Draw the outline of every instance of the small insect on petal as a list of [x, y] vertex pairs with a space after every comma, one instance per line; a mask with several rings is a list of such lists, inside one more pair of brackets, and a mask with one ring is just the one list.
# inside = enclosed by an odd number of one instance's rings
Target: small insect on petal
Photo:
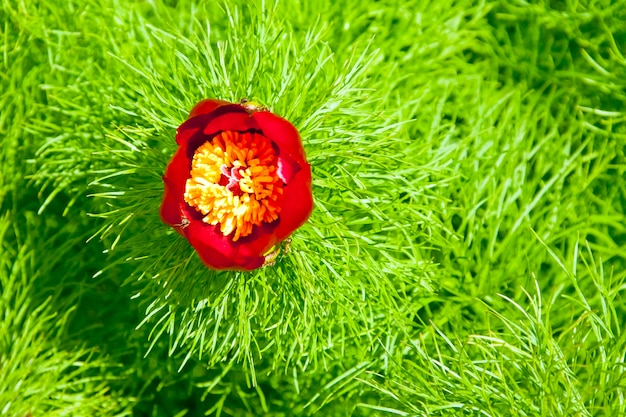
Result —
[[260, 111], [268, 111], [268, 108], [260, 103], [250, 100], [246, 98], [242, 98], [239, 103], [242, 106], [250, 113]]

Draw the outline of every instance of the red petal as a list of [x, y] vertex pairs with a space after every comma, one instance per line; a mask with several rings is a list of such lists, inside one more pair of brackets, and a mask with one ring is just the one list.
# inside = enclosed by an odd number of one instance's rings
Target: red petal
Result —
[[302, 165], [306, 163], [305, 152], [297, 129], [289, 122], [281, 117], [266, 111], [260, 111], [252, 114], [252, 116], [257, 122], [264, 135], [273, 141], [278, 147], [281, 153], [285, 153], [289, 156], [296, 160], [298, 164]]
[[273, 247], [278, 241], [274, 233], [269, 233], [265, 231], [264, 232], [262, 227], [257, 228], [257, 233], [254, 233], [248, 237], [240, 239], [235, 247], [235, 256], [239, 258], [258, 259], [264, 259], [263, 255]]
[[198, 115], [211, 113], [212, 111], [221, 106], [230, 104], [232, 104], [226, 101], [214, 99], [204, 99], [197, 104], [191, 111], [188, 118], [191, 118]]
[[222, 270], [226, 269], [233, 270], [252, 270], [261, 266], [264, 262], [264, 258], [261, 253], [257, 253], [249, 250], [250, 246], [243, 245], [232, 241], [229, 237], [223, 236], [219, 230], [219, 226], [208, 225], [200, 220], [192, 220], [188, 227], [184, 229], [186, 235], [189, 241], [199, 254], [202, 261], [208, 266], [212, 268]]
[[307, 162], [306, 165], [293, 177], [291, 181], [285, 188], [280, 217], [280, 222], [274, 233], [279, 242], [283, 240], [299, 227], [306, 222], [313, 209], [313, 203], [311, 187], [311, 172], [310, 167]]
[[216, 226], [209, 225], [200, 220], [193, 220], [184, 231], [190, 243], [196, 250], [200, 256], [201, 260], [207, 265], [216, 269], [225, 269], [234, 266], [235, 264], [229, 255], [232, 255], [232, 248], [226, 245], [221, 241], [221, 237], [223, 237]]
[[187, 179], [190, 177], [191, 161], [187, 154], [185, 146], [180, 146], [172, 158], [166, 169], [163, 179], [173, 190], [180, 193], [181, 199], [185, 189]]
[[181, 196], [179, 192], [168, 185], [164, 178], [165, 185], [163, 202], [162, 202], [160, 210], [160, 214], [163, 221], [167, 224], [174, 227], [181, 224], [180, 196]]
[[[176, 141], [179, 146], [186, 145], [193, 136], [200, 132], [205, 123], [202, 117], [196, 117], [196, 118], [188, 120], [181, 125], [177, 130]], [[188, 122], [191, 120], [193, 120], [194, 124], [193, 126], [190, 126]]]
[[246, 112], [238, 112], [233, 111], [216, 117], [209, 121], [204, 127], [203, 132], [206, 136], [211, 136], [219, 132], [228, 131], [244, 131], [254, 129], [259, 129], [259, 126], [253, 117], [252, 117]]
[[179, 126], [177, 131], [176, 140], [179, 145], [187, 145], [190, 150], [193, 151], [214, 135], [220, 132], [227, 131], [236, 131], [261, 130], [255, 119], [241, 106], [232, 104], [219, 107], [211, 113], [198, 115], [189, 119]]
[[186, 182], [190, 175], [190, 168], [191, 162], [187, 156], [185, 146], [179, 148], [170, 161], [163, 176], [164, 186], [164, 196], [160, 212], [163, 221], [169, 225], [176, 228], [180, 232], [179, 228], [182, 223], [182, 213], [181, 204], [185, 204], [183, 197]]
[[198, 243], [193, 245], [199, 256], [202, 262], [207, 266], [213, 269], [220, 270], [228, 270], [232, 269], [236, 266], [233, 261], [228, 258], [224, 257], [220, 253], [209, 246]]
[[278, 167], [277, 174], [282, 181], [286, 184], [290, 182], [292, 177], [298, 172], [299, 172], [301, 168], [295, 160], [290, 157], [286, 155], [281, 154], [278, 158]]

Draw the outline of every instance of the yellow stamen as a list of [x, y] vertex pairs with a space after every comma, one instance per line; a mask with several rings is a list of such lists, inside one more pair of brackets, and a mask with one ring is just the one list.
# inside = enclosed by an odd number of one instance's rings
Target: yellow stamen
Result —
[[187, 203], [204, 215], [203, 221], [212, 225], [220, 225], [221, 232], [225, 235], [233, 234], [233, 241], [251, 234], [254, 227], [277, 220], [280, 212], [279, 200], [283, 193], [283, 183], [277, 173], [278, 160], [271, 143], [265, 136], [255, 133], [223, 132], [198, 148], [194, 154], [189, 178], [186, 183], [184, 198]]

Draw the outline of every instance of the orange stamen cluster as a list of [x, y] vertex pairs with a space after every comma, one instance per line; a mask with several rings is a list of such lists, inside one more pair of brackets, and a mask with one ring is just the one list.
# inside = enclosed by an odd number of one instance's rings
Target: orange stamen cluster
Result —
[[278, 159], [270, 140], [260, 134], [248, 132], [223, 132], [201, 146], [195, 151], [190, 172], [191, 176], [186, 183], [184, 198], [187, 203], [204, 215], [203, 221], [212, 225], [220, 225], [221, 232], [225, 235], [233, 234], [233, 241], [251, 234], [254, 227], [277, 220], [280, 212], [279, 198], [283, 193], [283, 182], [277, 175]]

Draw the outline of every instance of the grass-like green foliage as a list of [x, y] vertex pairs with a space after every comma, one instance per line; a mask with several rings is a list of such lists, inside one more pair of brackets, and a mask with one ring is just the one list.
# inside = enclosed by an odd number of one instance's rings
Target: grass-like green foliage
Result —
[[0, 392], [1, 415], [18, 416], [44, 415], [57, 417], [83, 415], [106, 416], [120, 416], [129, 414], [128, 400], [112, 395], [111, 382], [118, 377], [114, 369], [118, 364], [101, 354], [96, 347], [69, 336], [72, 318], [77, 313], [75, 297], [85, 295], [78, 289], [71, 292], [64, 291], [63, 285], [59, 283], [54, 287], [40, 287], [45, 281], [44, 275], [53, 275], [55, 271], [39, 263], [39, 254], [45, 247], [36, 248], [20, 241], [12, 229], [7, 216], [3, 216], [0, 220], [0, 283], [2, 290], [0, 301], [0, 373], [2, 377]]
[[[0, 133], [1, 280], [0, 415], [97, 415], [176, 416], [225, 415], [586, 416], [626, 416], [624, 297], [626, 278], [626, 1], [611, 1], [308, 1], [35, 1], [2, 1], [2, 51]], [[243, 97], [259, 100], [299, 128], [313, 170], [315, 210], [308, 223], [294, 233], [290, 250], [272, 266], [249, 273], [211, 271], [202, 266], [190, 245], [159, 220], [163, 171], [175, 149], [175, 132], [197, 100], [210, 97], [236, 101]]]

